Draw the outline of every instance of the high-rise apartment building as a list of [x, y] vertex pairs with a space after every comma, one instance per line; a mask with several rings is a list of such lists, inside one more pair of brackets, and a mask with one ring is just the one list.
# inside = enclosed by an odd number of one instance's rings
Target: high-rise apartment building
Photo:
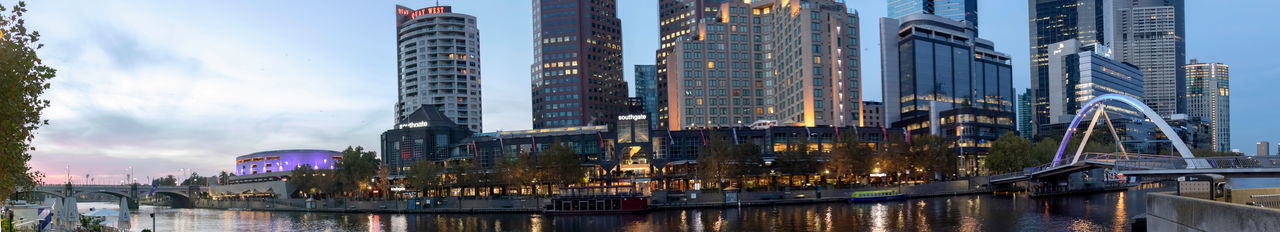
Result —
[[[817, 125], [858, 125], [861, 104], [858, 50], [858, 18], [843, 3], [831, 0], [798, 0], [794, 1], [757, 1], [750, 3], [735, 1], [722, 2], [717, 5], [706, 5], [708, 1], [685, 1], [671, 5], [661, 1], [661, 7], [702, 5], [704, 7], [676, 15], [694, 15], [698, 12], [704, 16], [677, 17], [676, 21], [691, 20], [691, 24], [680, 26], [671, 34], [664, 34], [662, 38], [673, 40], [667, 52], [659, 48], [659, 57], [666, 57], [658, 66], [659, 118], [661, 127], [674, 130], [696, 127], [714, 127], [746, 125], [758, 120], [776, 120], [783, 124], [812, 126]], [[664, 26], [672, 21], [663, 20]]]
[[[1049, 124], [1070, 123], [1084, 103], [1104, 94], [1118, 94], [1138, 99], [1144, 99], [1143, 73], [1136, 67], [1130, 64], [1114, 60], [1113, 51], [1108, 47], [1098, 44], [1083, 45], [1075, 38], [1050, 45], [1051, 52], [1048, 58], [1049, 86], [1048, 90], [1050, 102], [1049, 111]], [[1124, 118], [1133, 120], [1145, 118], [1141, 113], [1126, 104], [1109, 102], [1104, 104], [1110, 119]]]
[[1261, 141], [1257, 143], [1255, 156], [1265, 156], [1269, 155], [1270, 148], [1269, 150], [1270, 143], [1266, 141]]
[[548, 128], [606, 124], [615, 120], [617, 115], [627, 111], [628, 88], [623, 76], [622, 37], [621, 21], [617, 16], [617, 0], [533, 0], [534, 63], [531, 67], [533, 128]]
[[998, 136], [1015, 130], [1014, 94], [1010, 57], [994, 50], [994, 43], [977, 37], [973, 25], [933, 15], [916, 14], [905, 16], [901, 19], [881, 18], [881, 47], [886, 121], [893, 127], [905, 128], [910, 134], [932, 134], [957, 143], [955, 147], [962, 155], [960, 173], [967, 175], [977, 174], [982, 162], [982, 156]]
[[1030, 87], [1017, 95], [1017, 105], [1016, 109], [1017, 113], [1017, 123], [1018, 135], [1023, 138], [1030, 140], [1034, 139], [1032, 132], [1033, 132], [1032, 114], [1032, 93]]
[[1050, 122], [1049, 72], [1047, 67], [1052, 44], [1076, 38], [1082, 44], [1107, 44], [1112, 35], [1112, 15], [1111, 11], [1112, 0], [1028, 0], [1029, 8], [1030, 55], [1032, 120], [1031, 130], [1032, 135], [1039, 135], [1039, 127]]
[[941, 16], [953, 20], [971, 22], [976, 27], [978, 23], [977, 6], [977, 0], [888, 0], [888, 18], [902, 19], [903, 16], [914, 14], [931, 14]]
[[469, 15], [451, 12], [451, 6], [435, 6], [415, 10], [402, 6], [397, 6], [396, 11], [398, 66], [398, 101], [395, 107], [397, 125], [403, 123], [409, 115], [424, 105], [431, 105], [457, 124], [464, 126], [474, 132], [482, 131], [481, 71], [480, 60], [479, 34], [476, 17]]
[[1230, 147], [1230, 104], [1229, 67], [1225, 64], [1213, 62], [1209, 63], [1201, 63], [1192, 58], [1190, 64], [1186, 65], [1185, 72], [1187, 76], [1188, 112], [1192, 117], [1198, 117], [1203, 121], [1209, 124], [1212, 131], [1212, 149], [1219, 151], [1228, 151]]
[[657, 97], [658, 99], [656, 81], [656, 65], [635, 65], [634, 72], [635, 98], [638, 98], [643, 106], [643, 112], [648, 115], [648, 118], [650, 122], [648, 125], [656, 125], [657, 113]]
[[690, 33], [697, 33], [699, 22], [706, 21], [714, 22], [719, 17], [720, 5], [727, 0], [659, 0], [659, 23], [660, 43], [659, 48], [656, 52], [656, 70], [657, 102], [656, 106], [658, 111], [657, 128], [669, 128], [669, 100], [667, 83], [668, 71], [667, 57], [674, 50], [677, 41], [686, 40], [696, 35]]
[[808, 126], [822, 125], [843, 126], [859, 125], [857, 115], [861, 111], [859, 23], [858, 15], [842, 1], [830, 0], [794, 0], [790, 1], [775, 1], [772, 7], [774, 11], [772, 33], [767, 35], [773, 51], [765, 56], [772, 59], [773, 85], [775, 99], [774, 116], [781, 123]]
[[1186, 113], [1187, 109], [1186, 101], [1185, 60], [1185, 36], [1183, 0], [1115, 0], [1115, 15], [1116, 35], [1109, 40], [1115, 41], [1110, 45], [1116, 49], [1119, 60], [1136, 65], [1142, 70], [1144, 77], [1144, 103], [1163, 116], [1179, 113]]

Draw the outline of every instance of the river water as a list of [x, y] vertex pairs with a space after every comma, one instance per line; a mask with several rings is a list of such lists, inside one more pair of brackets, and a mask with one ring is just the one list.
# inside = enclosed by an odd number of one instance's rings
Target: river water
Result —
[[[718, 208], [656, 211], [643, 214], [571, 216], [551, 216], [536, 214], [360, 214], [234, 211], [203, 209], [176, 209], [165, 207], [144, 206], [132, 212], [131, 230], [136, 231], [152, 227], [150, 213], [156, 213], [155, 226], [160, 231], [1126, 231], [1134, 216], [1144, 213], [1145, 203], [1141, 195], [1155, 191], [1173, 191], [1172, 186], [1153, 184], [1124, 191], [1061, 197], [1031, 199], [1023, 194], [989, 194], [913, 199], [899, 202], [858, 204], [838, 203], [732, 208]], [[112, 203], [82, 203], [78, 207], [83, 210], [90, 208], [118, 208]], [[1277, 183], [1274, 179], [1263, 183]]]

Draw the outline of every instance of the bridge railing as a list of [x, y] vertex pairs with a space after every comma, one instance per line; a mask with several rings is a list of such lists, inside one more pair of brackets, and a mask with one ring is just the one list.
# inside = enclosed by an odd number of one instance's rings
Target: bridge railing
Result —
[[991, 180], [1002, 180], [1011, 178], [1015, 178], [1025, 176], [1029, 176], [1033, 173], [1049, 168], [1050, 164], [1044, 164], [1034, 167], [1025, 168], [1021, 171], [1018, 171], [993, 175], [988, 178]]
[[1119, 171], [1130, 170], [1176, 169], [1189, 169], [1187, 163], [1196, 163], [1202, 165], [1189, 167], [1192, 169], [1225, 169], [1248, 168], [1280, 168], [1280, 157], [1274, 156], [1231, 156], [1225, 157], [1189, 158], [1190, 159], [1178, 158], [1155, 159], [1133, 160], [1119, 160], [1115, 161], [1116, 167]]

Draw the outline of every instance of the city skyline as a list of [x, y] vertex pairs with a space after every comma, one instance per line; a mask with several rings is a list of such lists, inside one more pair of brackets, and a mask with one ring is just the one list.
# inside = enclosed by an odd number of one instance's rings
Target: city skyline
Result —
[[[377, 150], [377, 134], [392, 127], [389, 104], [395, 102], [395, 59], [392, 9], [396, 3], [417, 9], [432, 3], [396, 1], [347, 7], [274, 3], [247, 9], [231, 5], [214, 6], [204, 13], [173, 9], [195, 8], [195, 4], [167, 3], [139, 7], [125, 4], [41, 2], [32, 3], [31, 28], [43, 32], [48, 62], [61, 70], [49, 94], [54, 106], [46, 113], [51, 122], [36, 136], [33, 166], [46, 174], [46, 182], [60, 180], [65, 164], [72, 165], [72, 177], [90, 173], [99, 176], [121, 171], [87, 169], [89, 163], [108, 167], [135, 166], [140, 177], [144, 173], [176, 173], [179, 168], [194, 169], [205, 176], [222, 171], [228, 158], [265, 150], [308, 148], [338, 150], [351, 144]], [[482, 32], [481, 49], [488, 52], [484, 65], [487, 121], [485, 131], [529, 129], [528, 69], [532, 56], [529, 3], [517, 0], [510, 8], [486, 8], [481, 1], [441, 1], [456, 11], [476, 15]], [[1265, 107], [1235, 107], [1235, 121], [1249, 122], [1266, 120], [1266, 84], [1276, 84], [1280, 69], [1266, 66], [1265, 59], [1249, 59], [1247, 48], [1223, 28], [1211, 24], [1223, 20], [1208, 14], [1218, 6], [1192, 1], [1187, 10], [1188, 56], [1235, 65], [1235, 104]], [[1012, 56], [1014, 88], [1023, 89], [1028, 85], [1026, 48], [1025, 5], [981, 5], [983, 37], [996, 43]], [[618, 13], [623, 22], [625, 80], [631, 83], [633, 64], [652, 64], [658, 38], [656, 2], [621, 0]], [[886, 14], [883, 1], [849, 3], [862, 17], [863, 53], [876, 51], [879, 26], [871, 24]], [[864, 100], [880, 100], [878, 55], [866, 55], [863, 65]], [[1277, 140], [1266, 133], [1277, 130], [1276, 125], [1237, 129], [1232, 148], [1246, 150], [1253, 142]], [[304, 19], [322, 22], [309, 25], [327, 26], [295, 27]], [[238, 11], [240, 18], [217, 14], [221, 11]], [[208, 27], [190, 28], [175, 25], [204, 25]], [[502, 17], [522, 14], [529, 17]]]

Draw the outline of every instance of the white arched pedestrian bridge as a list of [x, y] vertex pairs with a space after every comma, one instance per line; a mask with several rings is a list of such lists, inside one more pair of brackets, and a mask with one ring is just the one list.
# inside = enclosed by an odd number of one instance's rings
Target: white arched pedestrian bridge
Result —
[[[1223, 157], [1195, 157], [1176, 131], [1154, 111], [1137, 99], [1117, 94], [1104, 94], [1083, 104], [1065, 131], [1052, 163], [1026, 169], [1022, 171], [991, 176], [990, 181], [994, 184], [1005, 184], [1037, 178], [1067, 174], [1094, 168], [1112, 168], [1118, 173], [1128, 176], [1174, 176], [1211, 173], [1233, 176], [1280, 176], [1280, 157], [1247, 157], [1243, 156]], [[1126, 152], [1110, 121], [1104, 104], [1112, 102], [1123, 103], [1137, 110], [1145, 116], [1170, 140], [1176, 155], [1148, 155], [1134, 154]], [[1106, 123], [1120, 150], [1119, 154], [1083, 153], [1085, 143], [1081, 143], [1072, 153], [1068, 153], [1068, 146], [1081, 123], [1089, 120], [1082, 141], [1088, 141], [1098, 123]]]

